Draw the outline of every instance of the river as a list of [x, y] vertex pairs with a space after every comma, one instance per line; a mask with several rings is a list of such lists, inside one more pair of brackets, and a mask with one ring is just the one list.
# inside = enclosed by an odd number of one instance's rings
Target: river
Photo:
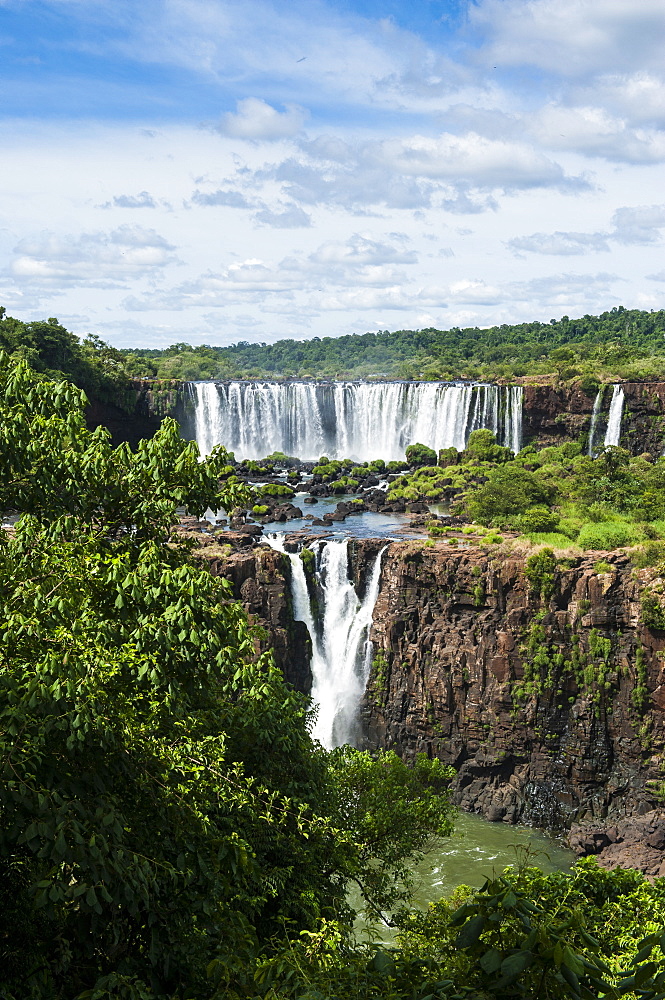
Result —
[[[498, 874], [505, 868], [525, 861], [547, 873], [557, 870], [567, 870], [574, 863], [575, 855], [558, 840], [537, 829], [490, 822], [476, 815], [460, 813], [455, 822], [455, 831], [450, 838], [446, 838], [415, 867], [416, 883], [412, 904], [424, 910], [429, 904], [449, 895], [461, 884], [475, 888], [480, 887], [487, 878]], [[368, 933], [371, 939], [391, 940], [395, 931], [384, 925], [369, 925], [362, 910], [360, 893], [356, 890], [350, 893], [350, 902], [359, 912], [355, 931]]]

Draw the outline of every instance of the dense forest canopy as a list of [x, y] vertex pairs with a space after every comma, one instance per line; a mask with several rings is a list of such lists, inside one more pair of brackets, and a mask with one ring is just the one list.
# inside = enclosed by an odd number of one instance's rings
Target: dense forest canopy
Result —
[[271, 345], [238, 344], [225, 348], [176, 344], [162, 351], [139, 349], [124, 351], [134, 374], [185, 379], [277, 377], [281, 376], [355, 378], [373, 377], [443, 379], [463, 378], [488, 380], [554, 373], [565, 379], [592, 372], [610, 377], [643, 378], [660, 376], [665, 370], [665, 311], [648, 312], [616, 308], [597, 316], [505, 325], [489, 328], [401, 330], [309, 340], [283, 340]]
[[464, 379], [491, 380], [555, 375], [564, 380], [587, 376], [633, 379], [660, 379], [665, 372], [665, 310], [649, 312], [618, 307], [597, 316], [514, 324], [487, 328], [402, 330], [303, 340], [284, 339], [272, 345], [241, 343], [228, 347], [196, 346], [181, 341], [163, 350], [137, 348], [118, 350], [93, 335], [81, 341], [54, 319], [27, 323], [8, 317], [0, 309], [0, 349], [22, 356], [38, 371], [63, 373], [92, 396], [119, 401], [131, 378], [177, 379], [181, 380], [284, 377]]
[[0, 350], [11, 356], [25, 360], [33, 370], [51, 377], [60, 378], [64, 375], [91, 396], [97, 399], [119, 401], [132, 382], [124, 354], [104, 342], [96, 335], [89, 335], [82, 341], [60, 324], [56, 318], [31, 322], [24, 322], [6, 315], [5, 309], [0, 306]]

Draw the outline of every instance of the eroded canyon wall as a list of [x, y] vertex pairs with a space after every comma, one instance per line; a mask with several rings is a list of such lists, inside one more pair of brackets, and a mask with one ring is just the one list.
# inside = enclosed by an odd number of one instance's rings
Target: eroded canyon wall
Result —
[[[523, 441], [539, 447], [559, 444], [571, 440], [581, 440], [585, 445], [590, 426], [596, 392], [587, 395], [578, 387], [542, 384], [524, 386]], [[646, 452], [659, 457], [665, 448], [665, 382], [637, 383], [626, 382], [621, 384], [625, 395], [620, 444], [635, 454]], [[610, 388], [606, 387], [605, 407], [609, 403]]]
[[[525, 558], [414, 541], [391, 542], [384, 555], [381, 582], [371, 635], [374, 647], [372, 671], [361, 711], [369, 745], [393, 748], [406, 759], [421, 751], [456, 768], [455, 795], [460, 806], [495, 820], [524, 821], [555, 828], [643, 813], [656, 804], [649, 783], [659, 780], [665, 745], [665, 635], [641, 624], [641, 584], [626, 555], [594, 553], [558, 566], [550, 600], [538, 596], [525, 574]], [[207, 561], [213, 571], [230, 579], [235, 594], [266, 632], [261, 648], [274, 647], [278, 665], [299, 690], [309, 690], [309, 644], [305, 627], [292, 619], [288, 558], [266, 547], [215, 557], [212, 542]], [[360, 591], [383, 540], [367, 539], [351, 543], [350, 570]]]
[[214, 575], [223, 577], [230, 582], [233, 597], [241, 602], [251, 621], [258, 626], [257, 653], [272, 649], [276, 664], [289, 682], [299, 691], [307, 694], [311, 687], [312, 678], [310, 669], [311, 643], [305, 623], [294, 620], [290, 585], [290, 562], [283, 554], [265, 546], [231, 552], [230, 547], [214, 536], [188, 533], [198, 541], [200, 558]]
[[[441, 544], [432, 549], [417, 543], [395, 543], [386, 555], [372, 633], [375, 646], [374, 664], [363, 707], [369, 742], [393, 748], [407, 758], [420, 751], [439, 758], [457, 769], [456, 798], [463, 808], [510, 822], [522, 820], [552, 827], [647, 811], [656, 803], [648, 784], [658, 778], [665, 737], [665, 670], [662, 657], [665, 636], [641, 625], [640, 586], [625, 555], [596, 553], [557, 568], [552, 598], [543, 601], [526, 578], [524, 559], [470, 549], [453, 551]], [[602, 558], [612, 570], [599, 573], [594, 565]]]
[[134, 380], [130, 389], [118, 394], [115, 400], [91, 398], [86, 409], [86, 421], [89, 428], [94, 429], [100, 425], [109, 429], [114, 446], [126, 441], [134, 449], [140, 440], [153, 437], [164, 416], [171, 416], [178, 420], [185, 437], [194, 437], [190, 427], [191, 417], [181, 383], [177, 381]]

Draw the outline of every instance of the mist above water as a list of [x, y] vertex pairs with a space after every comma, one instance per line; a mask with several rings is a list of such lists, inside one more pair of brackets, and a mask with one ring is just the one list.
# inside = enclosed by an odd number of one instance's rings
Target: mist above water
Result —
[[[358, 713], [369, 675], [372, 651], [369, 635], [374, 608], [378, 596], [383, 548], [368, 571], [365, 595], [360, 599], [350, 577], [348, 543], [347, 538], [339, 540], [330, 539], [312, 543], [308, 549], [313, 558], [312, 584], [316, 588], [315, 615], [302, 557], [299, 552], [285, 553], [291, 561], [291, 586], [294, 619], [305, 623], [312, 642], [311, 670], [313, 680], [310, 698], [318, 713], [312, 734], [327, 750], [345, 744], [356, 744], [359, 738]], [[284, 553], [284, 535], [274, 535], [267, 538], [268, 544]]]
[[305, 461], [325, 455], [330, 458], [350, 458], [360, 462], [374, 459], [403, 460], [406, 446], [418, 442], [435, 449], [451, 446], [462, 451], [472, 430], [492, 429], [499, 443], [517, 451], [521, 448], [523, 391], [519, 386], [506, 387], [486, 384], [417, 383], [399, 382], [372, 383], [238, 382], [201, 382], [189, 384], [194, 408], [196, 441], [202, 454], [207, 456], [215, 445], [222, 444], [239, 458], [258, 459], [278, 451]]

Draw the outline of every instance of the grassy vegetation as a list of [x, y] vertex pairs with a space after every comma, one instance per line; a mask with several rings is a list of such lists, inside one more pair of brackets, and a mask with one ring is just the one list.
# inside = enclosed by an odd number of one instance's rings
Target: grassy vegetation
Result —
[[[603, 449], [595, 459], [583, 454], [581, 444], [572, 442], [539, 450], [529, 445], [516, 455], [496, 446], [490, 431], [474, 431], [465, 450], [451, 457], [452, 448], [441, 454], [445, 464], [418, 468], [397, 477], [390, 485], [387, 500], [451, 501], [451, 511], [468, 521], [462, 532], [490, 539], [489, 532], [507, 531], [531, 545], [578, 553], [583, 550], [602, 551], [640, 547], [635, 556], [638, 564], [653, 565], [665, 557], [665, 458], [631, 457], [627, 451], [614, 447]], [[443, 534], [442, 526], [433, 522], [430, 529], [433, 536]]]

